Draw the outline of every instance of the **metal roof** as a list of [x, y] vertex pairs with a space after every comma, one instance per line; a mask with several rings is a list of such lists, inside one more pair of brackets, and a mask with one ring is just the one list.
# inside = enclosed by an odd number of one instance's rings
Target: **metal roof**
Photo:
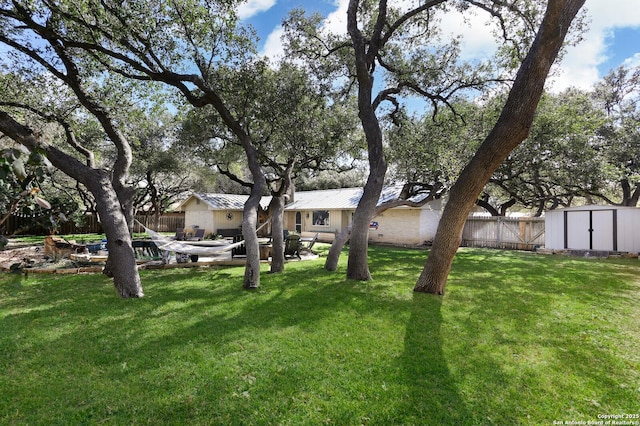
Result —
[[355, 209], [362, 195], [363, 188], [342, 188], [340, 189], [316, 190], [295, 192], [294, 197], [294, 201], [286, 206], [285, 210], [336, 210]]
[[[195, 193], [182, 203], [180, 207], [183, 208], [186, 203], [193, 197], [195, 197], [205, 202], [208, 206], [214, 210], [244, 210], [244, 205], [249, 197], [248, 195], [216, 193]], [[266, 208], [271, 200], [271, 196], [267, 197], [262, 197], [260, 204], [263, 208]]]
[[[352, 210], [356, 208], [363, 193], [363, 187], [347, 188], [307, 191], [299, 191], [294, 194], [294, 201], [285, 207], [286, 210]], [[213, 210], [243, 210], [248, 195], [213, 193], [195, 193], [180, 205], [181, 209], [192, 197], [196, 197], [203, 201]], [[384, 186], [378, 204], [398, 198], [402, 190], [402, 185]], [[266, 208], [271, 200], [271, 196], [264, 196], [260, 203], [263, 208]], [[421, 194], [412, 198], [411, 201], [417, 202], [425, 198], [429, 194]]]
[[[323, 190], [305, 191], [296, 192], [294, 196], [294, 202], [286, 206], [286, 210], [347, 210], [356, 209], [357, 206], [363, 193], [363, 187], [356, 188], [347, 188]], [[402, 185], [384, 186], [377, 204], [379, 205], [385, 202], [397, 199], [400, 195], [403, 188]], [[417, 202], [425, 198], [429, 194], [419, 194], [409, 200]]]

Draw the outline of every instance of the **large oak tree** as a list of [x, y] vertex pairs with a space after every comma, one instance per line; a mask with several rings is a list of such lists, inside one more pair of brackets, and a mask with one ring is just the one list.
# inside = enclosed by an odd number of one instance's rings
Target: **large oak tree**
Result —
[[467, 217], [479, 195], [494, 172], [510, 152], [528, 136], [537, 106], [542, 94], [547, 76], [562, 47], [570, 26], [585, 0], [549, 0], [545, 14], [534, 41], [520, 67], [500, 116], [493, 128], [451, 189], [434, 241], [433, 246], [414, 290], [420, 292], [443, 294], [454, 257], [461, 241], [462, 230]]
[[177, 90], [183, 100], [195, 107], [211, 106], [244, 149], [253, 182], [251, 193], [245, 205], [242, 226], [247, 255], [243, 288], [257, 288], [260, 282], [260, 267], [258, 241], [256, 230], [259, 202], [266, 188], [266, 179], [261, 170], [258, 151], [252, 139], [250, 130], [236, 113], [234, 105], [228, 101], [228, 87], [220, 66], [250, 69], [260, 65], [255, 55], [255, 46], [251, 32], [238, 26], [235, 10], [237, 1], [214, 1], [182, 0], [169, 3], [146, 1], [128, 3], [92, 0], [79, 4], [75, 2], [41, 0], [32, 6], [65, 28], [64, 36], [60, 40], [61, 45], [90, 55], [98, 69], [134, 80], [161, 82]]
[[[394, 121], [402, 103], [409, 98], [422, 98], [434, 116], [443, 108], [452, 108], [452, 101], [463, 94], [474, 93], [494, 83], [508, 79], [513, 58], [518, 58], [521, 47], [530, 44], [530, 28], [538, 18], [538, 7], [525, 7], [521, 4], [508, 5], [497, 1], [466, 1], [438, 0], [392, 3], [385, 0], [373, 1], [350, 0], [347, 11], [347, 37], [324, 34], [317, 18], [304, 19], [296, 12], [287, 22], [287, 28], [291, 28], [291, 51], [307, 59], [313, 69], [332, 72], [338, 82], [344, 82], [345, 92], [354, 92], [358, 100], [359, 117], [368, 143], [369, 175], [359, 204], [354, 214], [351, 230], [345, 229], [333, 243], [325, 267], [330, 270], [335, 269], [337, 255], [350, 237], [349, 257], [347, 276], [352, 279], [367, 280], [371, 278], [367, 260], [369, 223], [378, 210], [378, 203], [388, 166], [385, 154], [385, 143], [382, 117], [389, 117]], [[449, 13], [472, 14], [475, 10], [489, 15], [506, 48], [499, 50], [500, 58], [493, 61], [466, 61], [461, 58], [460, 39], [449, 37], [448, 30], [441, 27], [441, 17]]]
[[[110, 253], [105, 272], [114, 278], [114, 284], [122, 297], [142, 297], [143, 293], [131, 242], [131, 231], [133, 224], [133, 200], [135, 192], [127, 180], [132, 158], [132, 152], [128, 141], [110, 110], [95, 91], [92, 83], [98, 80], [91, 63], [64, 42], [66, 34], [61, 23], [55, 16], [43, 13], [36, 5], [15, 3], [0, 6], [0, 43], [4, 44], [10, 53], [12, 61], [5, 61], [5, 66], [11, 66], [14, 71], [13, 82], [18, 86], [24, 83], [24, 76], [42, 73], [50, 75], [49, 83], [56, 82], [71, 91], [80, 105], [97, 120], [117, 152], [114, 163], [110, 171], [95, 166], [93, 154], [78, 142], [71, 126], [65, 124], [63, 119], [57, 122], [63, 125], [67, 143], [77, 155], [83, 157], [84, 164], [68, 153], [56, 147], [15, 119], [7, 110], [1, 111], [0, 131], [33, 151], [40, 150], [46, 154], [52, 164], [86, 186], [95, 198], [108, 242]], [[38, 108], [15, 99], [13, 107], [32, 111], [43, 117], [56, 117]]]

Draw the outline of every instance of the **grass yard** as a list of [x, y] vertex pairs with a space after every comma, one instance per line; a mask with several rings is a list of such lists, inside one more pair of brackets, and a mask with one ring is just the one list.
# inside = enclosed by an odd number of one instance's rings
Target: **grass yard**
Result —
[[640, 414], [640, 262], [636, 259], [596, 260], [479, 249], [462, 249], [456, 259], [444, 298], [411, 292], [426, 255], [424, 251], [375, 247], [370, 249], [370, 265], [375, 281], [364, 283], [344, 279], [345, 257], [337, 274], [323, 271], [323, 260], [289, 263], [284, 274], [263, 274], [261, 289], [253, 292], [241, 290], [243, 268], [142, 271], [145, 299], [119, 300], [110, 281], [102, 276], [0, 275], [0, 425], [136, 424], [287, 425], [545, 425], [602, 420], [601, 416]]

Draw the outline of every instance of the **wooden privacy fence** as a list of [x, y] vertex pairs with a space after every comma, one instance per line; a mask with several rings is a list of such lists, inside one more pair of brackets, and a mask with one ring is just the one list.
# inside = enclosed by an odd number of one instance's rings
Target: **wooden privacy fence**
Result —
[[[185, 217], [184, 213], [167, 213], [159, 217], [158, 229], [154, 229], [158, 232], [173, 232], [175, 233], [178, 228], [185, 228]], [[145, 226], [153, 229], [154, 219], [152, 216], [147, 216], [137, 215], [136, 219]], [[134, 226], [134, 232], [141, 232], [140, 226]]]
[[[49, 235], [49, 229], [46, 216], [39, 217], [35, 216], [30, 216], [12, 215], [3, 225], [0, 234], [11, 235], [15, 234], [22, 235]], [[57, 233], [61, 235], [95, 233], [103, 233], [102, 227], [95, 215], [87, 214], [84, 218], [82, 225], [76, 225], [73, 221], [61, 222], [57, 224]], [[175, 232], [177, 228], [184, 228], [185, 219], [183, 213], [168, 213], [161, 216], [159, 221], [158, 232]], [[151, 228], [153, 227], [153, 218], [143, 215], [136, 215], [136, 219], [143, 224]], [[141, 232], [140, 226], [134, 226], [134, 232]]]
[[462, 241], [462, 245], [472, 247], [483, 247], [524, 250], [534, 250], [535, 248], [544, 246], [545, 223], [543, 218], [518, 218], [496, 217], [481, 217], [483, 218], [469, 217], [463, 230]]

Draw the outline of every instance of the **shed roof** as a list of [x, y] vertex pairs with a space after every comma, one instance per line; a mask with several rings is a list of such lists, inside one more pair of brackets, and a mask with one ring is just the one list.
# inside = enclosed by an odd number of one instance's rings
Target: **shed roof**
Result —
[[558, 212], [571, 211], [586, 211], [609, 210], [640, 210], [636, 207], [632, 206], [627, 206], [605, 205], [584, 205], [582, 206], [575, 206], [550, 210], [544, 213], [547, 215], [550, 213]]

